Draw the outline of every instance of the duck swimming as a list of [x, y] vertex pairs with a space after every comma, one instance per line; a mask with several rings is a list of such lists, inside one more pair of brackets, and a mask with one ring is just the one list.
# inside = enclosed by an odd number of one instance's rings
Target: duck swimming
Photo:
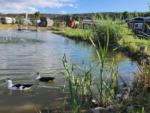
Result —
[[50, 82], [54, 80], [56, 78], [52, 77], [42, 77], [38, 71], [37, 74], [36, 80], [38, 80], [42, 82]]
[[13, 84], [12, 80], [11, 79], [7, 79], [6, 81], [7, 85], [7, 88], [10, 90], [27, 90], [31, 89], [31, 88], [33, 84]]

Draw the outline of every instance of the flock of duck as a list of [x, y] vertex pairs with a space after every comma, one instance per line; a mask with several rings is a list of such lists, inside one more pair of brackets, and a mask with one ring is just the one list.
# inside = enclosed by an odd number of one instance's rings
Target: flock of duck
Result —
[[[34, 85], [32, 84], [20, 84], [22, 83], [17, 84], [13, 84], [12, 80], [8, 78], [6, 81], [7, 85], [7, 88], [10, 90], [27, 90], [32, 89], [30, 88]], [[38, 80], [42, 82], [50, 82], [54, 80], [56, 78], [52, 77], [42, 77], [40, 73], [38, 71], [37, 73], [36, 76], [37, 74], [36, 80]]]

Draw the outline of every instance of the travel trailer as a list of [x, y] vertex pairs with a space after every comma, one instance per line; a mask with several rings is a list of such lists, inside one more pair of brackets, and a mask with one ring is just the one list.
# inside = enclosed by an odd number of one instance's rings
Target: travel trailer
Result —
[[13, 18], [9, 17], [3, 17], [2, 19], [1, 17], [1, 22], [4, 24], [12, 24], [13, 22]]
[[135, 18], [134, 18], [130, 20], [127, 21], [127, 23], [129, 27], [130, 28], [136, 33], [141, 33], [141, 32], [145, 33], [150, 34], [150, 17], [137, 17]]

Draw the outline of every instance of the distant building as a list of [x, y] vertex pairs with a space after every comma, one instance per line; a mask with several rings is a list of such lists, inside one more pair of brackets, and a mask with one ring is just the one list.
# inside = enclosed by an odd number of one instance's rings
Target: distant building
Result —
[[70, 18], [69, 19], [66, 23], [66, 26], [72, 28], [77, 28], [79, 24], [79, 22], [74, 19]]
[[136, 32], [138, 30], [139, 31], [143, 31], [144, 27], [144, 18], [142, 17], [136, 17], [138, 18], [134, 18], [133, 21], [133, 28]]
[[15, 18], [7, 17], [3, 17], [2, 19], [1, 17], [1, 22], [4, 24], [11, 24], [15, 22], [16, 22]]
[[134, 18], [130, 20], [126, 20], [127, 23], [129, 28], [131, 28], [134, 32], [138, 34], [139, 33], [143, 32], [144, 33], [150, 34], [150, 17], [138, 17]]
[[144, 32], [147, 32], [145, 33], [150, 34], [150, 17], [145, 17], [145, 27]]
[[54, 22], [52, 19], [47, 18], [47, 27], [49, 27], [53, 26]]
[[41, 17], [39, 22], [38, 23], [39, 26], [44, 27], [49, 27], [53, 26], [54, 22], [52, 19], [45, 17]]
[[88, 28], [92, 26], [93, 24], [92, 20], [90, 19], [83, 19], [82, 24], [83, 24], [83, 28]]

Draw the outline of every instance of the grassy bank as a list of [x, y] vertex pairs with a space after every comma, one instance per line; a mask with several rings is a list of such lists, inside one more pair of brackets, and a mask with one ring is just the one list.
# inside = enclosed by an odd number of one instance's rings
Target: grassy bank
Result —
[[94, 34], [92, 30], [90, 29], [84, 29], [86, 30], [82, 29], [76, 29], [72, 30], [69, 28], [65, 28], [62, 33], [66, 36], [69, 37], [74, 38], [78, 40], [90, 41], [89, 40], [89, 38], [94, 38]]
[[150, 40], [140, 39], [132, 33], [133, 32], [129, 29], [128, 28], [126, 24], [121, 24], [118, 22], [110, 20], [98, 20], [95, 26], [90, 29], [73, 29], [65, 27], [66, 28], [53, 28], [54, 33], [62, 34], [63, 35], [73, 39], [80, 40], [89, 41], [91, 37], [96, 43], [97, 40], [102, 41], [103, 41], [101, 34], [106, 34], [109, 29], [110, 41], [110, 45], [117, 45], [116, 48], [129, 48], [133, 51], [138, 51], [140, 45], [144, 45], [148, 47], [147, 50], [148, 50], [147, 53], [149, 53], [150, 51]]
[[[18, 29], [18, 25], [16, 24], [1, 24], [0, 22], [0, 30], [17, 30]], [[30, 26], [32, 25], [28, 26], [29, 30], [33, 31], [36, 30], [36, 26]], [[47, 27], [38, 27], [39, 30], [47, 30]]]
[[60, 34], [67, 37], [72, 39], [86, 41], [90, 41], [89, 38], [95, 39], [94, 38], [94, 34], [92, 29], [72, 29], [67, 27], [63, 28], [59, 28], [53, 27], [54, 28], [49, 29], [53, 31], [53, 33]]
[[[63, 58], [63, 63], [66, 74], [65, 73], [67, 82], [68, 80], [69, 94], [69, 98], [67, 101], [69, 106], [72, 113], [83, 113], [81, 108], [87, 108], [88, 112], [95, 113], [149, 113], [150, 107], [149, 108], [150, 103], [149, 98], [150, 100], [150, 75], [149, 77], [150, 68], [149, 66], [141, 65], [139, 67], [139, 72], [135, 74], [135, 78], [133, 81], [132, 86], [122, 79], [121, 81], [118, 81], [120, 77], [118, 72], [118, 68], [116, 65], [116, 59], [112, 59], [111, 65], [108, 66], [106, 62], [106, 57], [108, 53], [108, 40], [109, 35], [107, 35], [106, 42], [104, 47], [100, 46], [99, 50], [95, 45], [93, 42], [93, 47], [95, 47], [99, 65], [99, 76], [95, 75], [92, 71], [91, 69], [84, 71], [80, 73], [76, 73], [75, 70], [77, 69], [76, 65], [68, 65], [67, 60], [65, 55]], [[106, 74], [105, 72], [106, 69]]]
[[1, 24], [0, 22], [0, 30], [15, 29], [17, 28], [17, 25], [15, 24]]
[[115, 49], [121, 51], [122, 51], [126, 54], [132, 56], [131, 54], [134, 53], [133, 55], [140, 52], [139, 50], [140, 46], [146, 46], [146, 51], [145, 49], [144, 54], [150, 54], [150, 40], [142, 39], [140, 39], [135, 35], [133, 33], [128, 27], [125, 23], [121, 23], [120, 21], [113, 21], [110, 19], [106, 20], [97, 20], [95, 25], [89, 29], [78, 29], [80, 28], [75, 29], [67, 28], [68, 27], [62, 28], [56, 28], [51, 30], [55, 30], [54, 33], [58, 33], [67, 37], [77, 40], [81, 40], [89, 42], [91, 38], [96, 44], [98, 41], [102, 44], [104, 44], [106, 35], [107, 35], [107, 31], [109, 31], [110, 43], [109, 41], [110, 49]]

